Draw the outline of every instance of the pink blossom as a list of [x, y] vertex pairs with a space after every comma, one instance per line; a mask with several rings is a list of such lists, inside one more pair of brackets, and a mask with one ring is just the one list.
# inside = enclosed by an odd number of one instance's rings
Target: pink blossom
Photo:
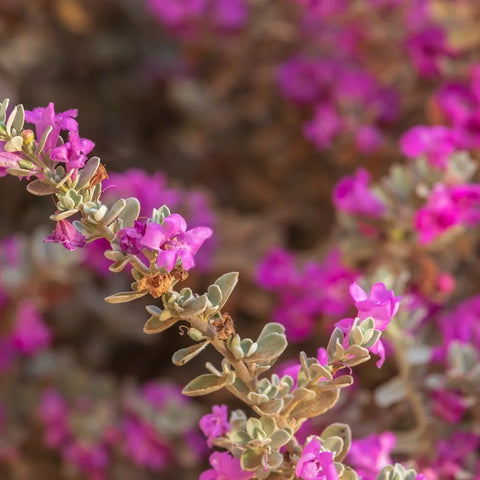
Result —
[[369, 190], [370, 177], [369, 173], [363, 168], [358, 168], [353, 176], [344, 177], [334, 188], [333, 197], [333, 201], [336, 207], [340, 210], [350, 214], [354, 214], [363, 215], [371, 217], [379, 217], [384, 213], [385, 205]]
[[415, 216], [414, 224], [419, 236], [419, 242], [423, 244], [428, 243], [454, 226], [463, 224], [470, 226], [480, 223], [480, 185], [475, 184], [471, 185], [466, 184], [449, 187], [442, 184], [436, 184], [428, 197], [426, 205], [418, 210]]
[[400, 146], [403, 154], [410, 158], [415, 159], [423, 155], [432, 166], [443, 169], [447, 166], [447, 162], [451, 154], [458, 148], [459, 144], [458, 134], [449, 128], [441, 126], [416, 126], [407, 131], [400, 139]]
[[174, 268], [178, 260], [181, 260], [182, 265], [185, 270], [189, 270], [195, 265], [194, 256], [197, 252], [205, 240], [209, 238], [212, 234], [212, 230], [207, 227], [197, 227], [187, 231], [187, 226], [185, 220], [179, 214], [172, 214], [164, 219], [161, 225], [150, 221], [146, 227], [145, 234], [140, 242], [142, 247], [158, 252], [157, 261], [158, 264], [170, 271]]
[[232, 457], [228, 452], [213, 452], [209, 459], [212, 469], [206, 471], [200, 474], [199, 480], [249, 480], [253, 478], [253, 472], [245, 471], [241, 470], [240, 461], [236, 458]]
[[68, 110], [62, 113], [55, 114], [54, 104], [50, 102], [47, 107], [38, 107], [30, 111], [25, 111], [25, 117], [26, 121], [35, 125], [37, 139], [40, 139], [43, 134], [48, 127], [52, 126], [53, 128], [48, 137], [45, 143], [44, 151], [48, 153], [56, 146], [61, 130], [65, 130], [69, 131], [78, 132], [78, 124], [75, 119], [79, 113], [76, 109]]
[[154, 471], [158, 471], [164, 468], [170, 461], [172, 454], [170, 447], [167, 441], [161, 437], [155, 427], [134, 416], [128, 416], [124, 421], [123, 425], [124, 441], [124, 452], [138, 465], [146, 467]]
[[447, 38], [443, 29], [436, 27], [427, 27], [417, 33], [407, 40], [406, 44], [406, 48], [413, 64], [421, 76], [428, 78], [432, 78], [440, 74], [441, 63], [447, 59], [454, 57], [455, 53], [447, 44]]
[[344, 129], [344, 123], [341, 117], [331, 105], [327, 104], [322, 104], [316, 107], [313, 119], [305, 124], [303, 130], [304, 136], [316, 146], [319, 150], [323, 150], [331, 146], [334, 140]]
[[243, 27], [247, 19], [248, 13], [248, 6], [246, 0], [214, 0], [212, 8], [213, 12], [210, 14], [216, 27], [223, 31], [236, 31]]
[[396, 443], [396, 439], [393, 433], [389, 432], [385, 432], [379, 435], [373, 434], [361, 439], [353, 440], [347, 458], [347, 463], [352, 466], [363, 480], [375, 480], [378, 474], [383, 467], [393, 462], [390, 455]]
[[275, 321], [285, 325], [290, 339], [298, 341], [307, 338], [312, 332], [321, 314], [339, 315], [347, 311], [348, 299], [348, 285], [356, 278], [357, 273], [348, 269], [342, 264], [340, 252], [335, 249], [329, 252], [323, 263], [315, 262], [307, 262], [301, 267], [297, 266], [293, 254], [283, 249], [277, 248], [271, 250], [259, 265], [257, 271], [257, 282], [262, 286], [279, 294], [279, 303], [273, 314]]
[[135, 255], [139, 254], [141, 251], [141, 241], [145, 233], [146, 228], [146, 224], [139, 221], [135, 221], [133, 227], [127, 227], [122, 229], [118, 231], [116, 236], [119, 240], [119, 245], [122, 252]]
[[335, 466], [333, 462], [333, 455], [330, 451], [324, 450], [318, 437], [313, 437], [304, 447], [296, 466], [295, 473], [298, 478], [304, 480], [338, 480], [338, 474]]
[[16, 320], [12, 335], [12, 342], [16, 351], [25, 355], [32, 355], [46, 348], [50, 343], [52, 335], [50, 330], [44, 322], [42, 317], [36, 306], [30, 300], [25, 300], [19, 306], [16, 315]]
[[51, 447], [59, 447], [65, 444], [65, 442], [70, 436], [68, 421], [68, 408], [62, 396], [55, 389], [49, 389], [44, 391], [41, 397], [38, 409], [39, 416], [44, 425], [45, 431], [45, 443]]
[[381, 133], [379, 129], [373, 126], [367, 125], [359, 127], [355, 134], [355, 142], [359, 151], [366, 154], [376, 152], [382, 146], [383, 142], [383, 138]]
[[204, 415], [200, 420], [199, 425], [202, 431], [207, 438], [207, 445], [212, 448], [213, 444], [213, 440], [228, 433], [231, 427], [228, 421], [228, 409], [226, 405], [214, 405], [212, 408], [212, 413]]
[[0, 177], [4, 177], [4, 176], [8, 175], [7, 170], [11, 168], [18, 168], [18, 162], [20, 158], [17, 154], [3, 151], [0, 151]]
[[392, 318], [398, 311], [401, 297], [395, 297], [393, 291], [387, 289], [383, 283], [377, 283], [372, 286], [369, 295], [359, 286], [357, 282], [353, 282], [350, 286], [350, 294], [355, 301], [355, 305], [358, 309], [358, 313], [357, 317], [361, 320], [371, 317], [375, 320], [375, 328], [381, 331], [385, 330]]
[[44, 241], [54, 243], [60, 243], [66, 248], [71, 251], [73, 251], [84, 246], [86, 242], [86, 238], [80, 233], [76, 229], [68, 220], [59, 220], [56, 224], [56, 228], [50, 235], [46, 237]]
[[434, 414], [449, 423], [456, 423], [460, 422], [466, 410], [465, 402], [460, 394], [446, 390], [434, 390], [431, 395], [433, 401], [432, 410]]
[[74, 131], [69, 131], [68, 142], [52, 149], [50, 153], [52, 160], [65, 163], [67, 172], [72, 169], [77, 170], [84, 167], [87, 156], [93, 149], [95, 145], [92, 141], [79, 137], [78, 133]]
[[107, 480], [106, 471], [110, 460], [108, 451], [105, 445], [101, 444], [91, 444], [84, 442], [73, 442], [65, 447], [62, 452], [64, 459], [68, 462], [72, 464], [82, 472], [88, 475], [87, 476], [88, 480]]

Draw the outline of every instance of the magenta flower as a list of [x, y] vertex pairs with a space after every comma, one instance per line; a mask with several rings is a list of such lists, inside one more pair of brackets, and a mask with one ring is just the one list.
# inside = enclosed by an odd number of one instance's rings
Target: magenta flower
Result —
[[363, 480], [375, 480], [381, 469], [387, 465], [392, 464], [392, 460], [390, 455], [396, 443], [396, 439], [393, 433], [389, 432], [385, 432], [379, 435], [373, 434], [361, 439], [353, 440], [347, 458], [347, 463], [352, 466]]
[[207, 0], [148, 0], [147, 5], [151, 13], [155, 16], [158, 21], [177, 34], [181, 35], [189, 32], [204, 15], [206, 12], [207, 4]]
[[333, 461], [333, 454], [329, 451], [324, 450], [318, 438], [314, 436], [303, 448], [301, 456], [298, 461], [296, 466], [295, 473], [298, 478], [304, 480], [338, 480], [338, 474]]
[[96, 444], [92, 444], [78, 441], [70, 444], [65, 447], [62, 452], [64, 459], [73, 465], [82, 472], [88, 475], [88, 480], [107, 480], [106, 472], [110, 459], [108, 449], [102, 443]]
[[464, 400], [460, 394], [452, 391], [444, 390], [434, 390], [431, 395], [433, 403], [432, 410], [433, 414], [441, 418], [446, 422], [454, 424], [460, 422], [467, 408]]
[[52, 335], [50, 330], [44, 322], [36, 306], [27, 299], [19, 305], [16, 316], [16, 322], [12, 334], [12, 342], [15, 350], [24, 355], [32, 355], [46, 348], [50, 343]]
[[331, 146], [334, 140], [344, 129], [344, 121], [334, 108], [328, 104], [322, 104], [316, 107], [313, 119], [305, 124], [303, 128], [304, 136], [316, 146], [320, 150], [324, 150]]
[[443, 169], [447, 166], [447, 161], [452, 153], [459, 147], [459, 141], [458, 134], [454, 131], [447, 127], [441, 126], [416, 126], [407, 131], [400, 139], [400, 146], [403, 154], [410, 158], [415, 159], [421, 156], [425, 156], [429, 163], [433, 166]]
[[0, 151], [0, 177], [4, 177], [4, 176], [8, 175], [7, 170], [11, 168], [15, 168], [18, 167], [18, 162], [21, 158], [19, 156], [13, 153], [2, 151]]
[[130, 254], [136, 255], [140, 253], [142, 248], [140, 243], [145, 233], [146, 229], [146, 224], [139, 221], [135, 221], [133, 227], [127, 227], [122, 229], [117, 232], [117, 237], [119, 240], [119, 245], [122, 252]]
[[413, 64], [421, 76], [428, 78], [432, 78], [440, 74], [441, 62], [455, 55], [454, 51], [448, 46], [446, 34], [444, 30], [438, 27], [428, 27], [411, 37], [406, 43], [406, 48]]
[[50, 102], [47, 107], [38, 107], [30, 111], [25, 111], [25, 116], [26, 122], [33, 123], [36, 129], [36, 136], [39, 140], [48, 127], [52, 126], [53, 128], [46, 141], [44, 149], [48, 154], [57, 144], [58, 139], [61, 130], [65, 130], [69, 131], [78, 132], [78, 124], [75, 119], [79, 113], [76, 109], [68, 110], [62, 113], [55, 114], [54, 104]]
[[257, 282], [263, 287], [276, 292], [280, 297], [278, 306], [274, 310], [274, 320], [284, 325], [290, 338], [297, 341], [307, 338], [313, 331], [320, 315], [341, 315], [347, 310], [348, 300], [348, 285], [357, 277], [357, 273], [348, 269], [342, 264], [340, 252], [336, 250], [330, 251], [323, 263], [308, 262], [300, 268], [296, 264], [294, 256], [284, 249], [276, 248], [269, 253], [258, 266], [257, 273]]
[[177, 214], [172, 214], [164, 219], [161, 224], [151, 222], [147, 224], [145, 234], [140, 242], [141, 247], [159, 252], [156, 263], [170, 271], [176, 266], [178, 260], [181, 260], [182, 265], [185, 270], [189, 270], [195, 265], [194, 256], [206, 239], [212, 235], [212, 230], [207, 227], [199, 227], [186, 231], [187, 226], [183, 217]]
[[359, 309], [357, 317], [361, 320], [371, 317], [375, 320], [375, 328], [381, 331], [385, 330], [392, 318], [398, 311], [401, 297], [395, 297], [393, 291], [387, 289], [383, 283], [377, 283], [372, 286], [369, 295], [359, 286], [357, 282], [353, 282], [350, 286], [350, 293], [355, 302], [355, 306]]
[[167, 441], [161, 437], [153, 425], [150, 425], [135, 416], [129, 415], [125, 420], [123, 424], [124, 442], [124, 450], [127, 456], [131, 458], [137, 465], [149, 468], [154, 471], [159, 471], [169, 464], [172, 456], [172, 453]]
[[68, 422], [68, 408], [62, 396], [55, 389], [47, 389], [41, 396], [38, 411], [39, 416], [44, 425], [45, 431], [45, 442], [48, 447], [59, 447], [64, 444], [66, 440], [70, 437]]
[[215, 26], [221, 30], [227, 32], [236, 31], [243, 27], [247, 19], [248, 12], [247, 3], [245, 0], [215, 0], [215, 1], [212, 7], [213, 11], [211, 15]]
[[368, 172], [362, 168], [358, 168], [353, 176], [345, 177], [338, 182], [334, 189], [333, 196], [333, 201], [336, 207], [340, 210], [350, 214], [355, 214], [367, 216], [375, 218], [380, 216], [384, 213], [385, 207], [383, 203], [370, 191], [369, 187], [370, 177]]
[[213, 452], [209, 459], [212, 469], [206, 471], [200, 474], [199, 480], [249, 480], [253, 478], [254, 473], [252, 472], [242, 470], [238, 459], [233, 457], [227, 452]]
[[50, 153], [52, 160], [65, 163], [67, 172], [72, 169], [77, 170], [84, 167], [87, 156], [93, 149], [95, 145], [92, 141], [79, 137], [78, 133], [74, 131], [69, 131], [69, 141], [64, 144], [52, 149]]
[[[392, 318], [397, 312], [399, 307], [400, 297], [395, 297], [392, 291], [386, 289], [383, 283], [378, 283], [373, 285], [369, 295], [355, 282], [350, 285], [350, 293], [355, 302], [355, 306], [359, 309], [357, 316], [361, 320], [372, 317], [375, 323], [375, 329], [382, 331], [387, 327]], [[341, 330], [344, 335], [343, 347], [348, 349], [349, 343], [349, 335], [354, 322], [354, 318], [347, 318], [341, 320], [334, 325]], [[368, 348], [368, 350], [378, 356], [379, 360], [375, 363], [379, 369], [385, 361], [385, 347], [382, 341], [378, 340], [374, 345]]]
[[375, 152], [382, 146], [383, 142], [383, 138], [381, 133], [379, 129], [373, 126], [368, 125], [364, 125], [357, 130], [355, 134], [355, 141], [356, 145], [360, 152], [367, 154]]
[[212, 413], [204, 415], [200, 420], [199, 425], [202, 431], [207, 438], [207, 445], [212, 448], [213, 444], [213, 440], [228, 433], [231, 427], [228, 421], [228, 409], [226, 405], [214, 405], [212, 408]]
[[472, 184], [458, 185], [451, 187], [441, 184], [436, 184], [430, 193], [426, 205], [418, 210], [415, 216], [414, 222], [415, 228], [419, 236], [419, 242], [423, 244], [428, 243], [454, 226], [461, 224], [471, 226], [478, 224], [480, 221], [480, 185], [476, 184]]
[[80, 233], [76, 230], [72, 223], [67, 220], [57, 220], [56, 228], [50, 235], [46, 237], [44, 241], [48, 243], [60, 243], [66, 248], [71, 251], [73, 251], [84, 246], [86, 242], [86, 238]]

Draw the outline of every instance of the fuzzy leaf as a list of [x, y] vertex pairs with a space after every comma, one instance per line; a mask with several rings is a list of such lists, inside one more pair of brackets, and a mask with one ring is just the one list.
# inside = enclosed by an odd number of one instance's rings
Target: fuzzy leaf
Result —
[[299, 403], [293, 410], [291, 413], [291, 418], [298, 420], [298, 419], [311, 418], [321, 415], [333, 407], [337, 402], [339, 395], [339, 390], [331, 390], [327, 391], [316, 385], [309, 388], [317, 394], [315, 399]]
[[173, 354], [172, 361], [175, 365], [179, 366], [183, 366], [196, 356], [202, 351], [203, 351], [210, 342], [210, 340], [203, 341], [205, 342], [192, 345], [192, 346], [185, 348], [179, 350]]
[[335, 451], [334, 461], [341, 462], [345, 457], [350, 449], [352, 437], [350, 427], [346, 424], [338, 423], [334, 423], [325, 428], [322, 433], [321, 438], [326, 440], [332, 437], [337, 437], [341, 439], [343, 443], [341, 449]]
[[259, 406], [259, 410], [266, 415], [275, 415], [281, 412], [284, 406], [284, 402], [283, 398], [277, 398], [273, 400], [263, 404]]
[[291, 434], [286, 430], [282, 429], [279, 429], [274, 432], [271, 437], [271, 445], [274, 449], [278, 449], [288, 443], [288, 442], [291, 438]]
[[129, 227], [133, 226], [134, 222], [138, 217], [140, 213], [140, 203], [136, 198], [132, 197], [126, 199], [126, 205], [124, 209], [120, 213], [117, 218], [122, 221], [122, 228]]
[[158, 316], [152, 316], [146, 323], [142, 331], [147, 334], [154, 334], [159, 333], [171, 327], [176, 323], [178, 319], [172, 317], [172, 318], [163, 321], [158, 318]]
[[240, 458], [241, 468], [248, 471], [256, 470], [260, 465], [261, 467], [264, 451], [262, 448], [251, 448], [242, 453]]
[[207, 295], [210, 302], [213, 306], [216, 306], [220, 304], [222, 299], [222, 292], [219, 286], [215, 284], [208, 286], [208, 291]]
[[220, 310], [224, 306], [235, 287], [238, 281], [238, 276], [239, 276], [238, 272], [230, 272], [223, 275], [217, 279], [213, 284], [216, 285], [220, 288], [221, 294], [221, 299], [218, 304]]
[[230, 440], [234, 443], [239, 445], [243, 445], [249, 442], [250, 441], [250, 437], [246, 431], [242, 430], [237, 430], [230, 432], [228, 436]]
[[96, 157], [91, 157], [86, 163], [84, 167], [80, 172], [79, 179], [77, 183], [77, 189], [79, 190], [88, 185], [90, 181], [93, 177], [98, 169], [100, 162], [100, 158]]
[[120, 292], [109, 296], [105, 298], [105, 302], [113, 304], [124, 303], [132, 301], [144, 296], [149, 292], [136, 292], [130, 291], [128, 292]]
[[287, 341], [285, 335], [277, 333], [273, 333], [257, 340], [258, 346], [256, 352], [249, 357], [244, 359], [245, 362], [263, 362], [272, 363], [284, 351], [287, 346]]
[[43, 196], [50, 195], [56, 192], [56, 188], [37, 179], [27, 184], [26, 188], [28, 192], [34, 195], [39, 196]]
[[226, 382], [226, 378], [217, 376], [212, 374], [203, 374], [196, 378], [186, 385], [182, 391], [183, 394], [187, 396], [198, 396], [207, 394], [219, 390], [225, 386]]
[[105, 225], [108, 225], [114, 221], [125, 207], [126, 207], [126, 201], [123, 199], [121, 199], [114, 203], [114, 204], [110, 209], [103, 219], [101, 223]]

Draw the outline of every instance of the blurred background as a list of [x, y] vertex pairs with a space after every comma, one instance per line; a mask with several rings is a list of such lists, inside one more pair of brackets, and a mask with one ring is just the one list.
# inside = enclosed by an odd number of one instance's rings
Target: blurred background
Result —
[[[331, 201], [332, 188], [339, 179], [361, 165], [377, 178], [399, 159], [398, 138], [412, 125], [443, 122], [442, 112], [434, 99], [445, 78], [464, 79], [478, 54], [480, 8], [476, 2], [368, 0], [319, 2], [314, 15], [305, 15], [309, 1], [270, 0], [0, 0], [0, 95], [31, 109], [54, 102], [57, 113], [77, 107], [81, 136], [95, 141], [95, 151], [111, 174], [106, 194], [115, 197], [137, 195], [149, 209], [165, 203], [185, 215], [191, 226], [210, 225], [216, 232], [199, 259], [199, 268], [192, 272], [187, 284], [200, 292], [221, 273], [240, 270], [240, 283], [227, 306], [241, 335], [255, 338], [264, 323], [271, 320], [276, 298], [256, 285], [257, 265], [273, 247], [282, 246], [298, 254], [299, 258], [321, 261], [334, 244], [335, 216]], [[105, 306], [103, 297], [129, 287], [128, 274], [110, 276], [100, 246], [94, 244], [76, 255], [41, 241], [55, 225], [47, 217], [53, 212], [50, 199], [30, 196], [16, 178], [5, 177], [0, 190], [1, 284], [0, 359], [0, 478], [13, 480], [34, 479], [144, 480], [158, 478], [194, 479], [206, 467], [207, 449], [196, 422], [214, 404], [231, 402], [224, 391], [195, 401], [181, 400], [180, 388], [203, 369], [204, 361], [219, 361], [211, 351], [184, 369], [171, 365], [171, 354], [189, 341], [172, 330], [149, 338], [141, 332], [147, 316], [140, 303]], [[333, 316], [319, 313], [315, 327], [301, 343], [302, 348], [314, 353], [330, 332]], [[336, 286], [343, 296], [352, 277], [340, 274]], [[22, 334], [38, 334], [38, 344], [25, 346]], [[374, 382], [381, 382], [390, 375], [388, 366]], [[9, 343], [12, 330], [18, 339], [13, 348]]]

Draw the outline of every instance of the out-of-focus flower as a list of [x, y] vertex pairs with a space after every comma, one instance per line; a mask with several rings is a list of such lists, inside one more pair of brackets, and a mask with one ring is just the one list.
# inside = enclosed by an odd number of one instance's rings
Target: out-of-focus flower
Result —
[[449, 423], [458, 423], [462, 418], [466, 410], [466, 406], [464, 401], [460, 394], [451, 391], [443, 390], [436, 390], [432, 392], [431, 396], [433, 403], [432, 409], [433, 413], [444, 420]]
[[207, 443], [209, 447], [213, 446], [212, 441], [216, 438], [227, 434], [230, 430], [230, 425], [228, 421], [228, 409], [226, 405], [214, 405], [212, 408], [212, 413], [204, 415], [200, 420], [199, 425], [202, 431], [207, 438]]
[[332, 452], [325, 450], [317, 437], [312, 437], [304, 447], [295, 469], [295, 475], [302, 480], [338, 480], [338, 474], [335, 466], [333, 462], [333, 456]]
[[344, 124], [341, 117], [331, 105], [323, 104], [316, 107], [313, 119], [305, 124], [303, 131], [305, 137], [313, 143], [320, 151], [330, 147], [336, 136], [340, 134], [344, 128]]
[[253, 472], [245, 471], [241, 470], [240, 461], [236, 458], [232, 457], [228, 452], [214, 452], [210, 457], [210, 464], [213, 468], [204, 472], [200, 475], [199, 480], [250, 480], [253, 476]]
[[378, 217], [382, 215], [385, 209], [384, 204], [369, 190], [370, 177], [368, 172], [364, 168], [356, 169], [355, 175], [345, 177], [338, 182], [334, 189], [333, 196], [333, 201], [336, 207], [340, 210], [350, 214], [354, 214], [363, 215], [371, 217]]
[[421, 156], [425, 156], [428, 162], [433, 166], [443, 169], [446, 167], [448, 159], [453, 152], [458, 148], [459, 144], [458, 134], [450, 128], [442, 126], [416, 126], [407, 131], [400, 139], [400, 146], [403, 154], [410, 158], [415, 159]]
[[50, 344], [51, 338], [51, 332], [44, 322], [35, 304], [28, 300], [24, 300], [19, 306], [16, 315], [16, 319], [15, 326], [12, 333], [12, 342], [15, 350], [24, 355], [32, 355], [44, 349]]
[[379, 435], [373, 434], [361, 439], [353, 440], [347, 458], [348, 464], [352, 466], [358, 474], [364, 480], [375, 480], [378, 474], [384, 466], [393, 463], [390, 455], [396, 443], [396, 439], [393, 433], [389, 432], [385, 432]]
[[44, 391], [41, 397], [38, 409], [38, 414], [44, 425], [45, 431], [45, 443], [51, 447], [59, 447], [65, 444], [65, 441], [69, 438], [70, 434], [68, 423], [68, 408], [62, 396], [55, 389], [49, 389]]

